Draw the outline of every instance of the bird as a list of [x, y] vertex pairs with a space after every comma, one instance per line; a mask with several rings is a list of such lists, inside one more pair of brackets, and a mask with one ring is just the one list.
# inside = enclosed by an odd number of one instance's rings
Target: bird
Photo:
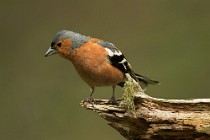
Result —
[[45, 54], [45, 58], [46, 57], [56, 54], [68, 60], [70, 60], [81, 78], [86, 83], [87, 83], [90, 88], [90, 95], [86, 100], [90, 102], [94, 102], [93, 95], [96, 87], [108, 86], [112, 86], [112, 95], [109, 101], [114, 104], [116, 103], [115, 92], [115, 88], [118, 84], [118, 86], [123, 87], [126, 80], [126, 74], [129, 74], [131, 78], [138, 82], [144, 90], [149, 84], [152, 85], [159, 84], [159, 82], [155, 80], [152, 80], [144, 76], [138, 74], [134, 72], [124, 55], [114, 44], [107, 41], [92, 37], [80, 34], [72, 31], [66, 30], [62, 30], [57, 33], [52, 41], [50, 46]]

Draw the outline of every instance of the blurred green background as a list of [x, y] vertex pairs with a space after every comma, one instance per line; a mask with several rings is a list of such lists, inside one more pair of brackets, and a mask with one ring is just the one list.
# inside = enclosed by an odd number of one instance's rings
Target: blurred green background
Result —
[[[135, 71], [150, 78], [161, 81], [162, 85], [152, 86], [146, 91], [151, 96], [163, 98], [206, 98], [210, 97], [209, 93], [210, 65], [210, 1], [206, 0], [144, 0], [128, 1], [114, 0], [98, 1], [94, 0], [90, 1], [83, 1], [61, 0], [56, 2], [39, 0], [33, 1], [22, 0], [18, 1], [12, 0], [9, 1], [3, 0], [0, 3], [0, 14], [1, 18], [0, 27], [1, 44], [0, 59], [0, 140], [68, 140], [72, 139], [87, 140], [105, 140], [109, 139], [116, 140], [124, 139], [115, 130], [108, 126], [106, 122], [95, 113], [84, 109], [79, 105], [80, 101], [89, 96], [89, 88], [79, 77], [70, 62], [57, 56], [45, 58], [44, 55], [56, 33], [60, 30], [65, 29], [76, 31], [82, 34], [100, 38], [113, 43], [123, 52], [133, 67]], [[94, 97], [97, 98], [109, 98], [112, 92], [112, 88], [97, 88]], [[118, 88], [117, 90], [118, 98], [122, 96], [122, 89]]]

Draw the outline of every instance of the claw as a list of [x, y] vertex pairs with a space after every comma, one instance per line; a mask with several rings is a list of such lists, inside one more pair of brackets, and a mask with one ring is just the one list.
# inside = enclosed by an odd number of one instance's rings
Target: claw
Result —
[[94, 100], [91, 96], [87, 98], [86, 101], [89, 103], [94, 104]]
[[108, 103], [115, 105], [118, 105], [116, 98], [113, 96], [109, 99]]

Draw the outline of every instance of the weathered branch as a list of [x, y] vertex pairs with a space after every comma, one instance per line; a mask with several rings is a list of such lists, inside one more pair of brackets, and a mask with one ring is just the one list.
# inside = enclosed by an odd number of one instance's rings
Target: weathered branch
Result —
[[147, 95], [139, 92], [134, 98], [135, 108], [136, 111], [134, 113], [130, 113], [125, 110], [123, 106], [120, 106], [121, 100], [118, 101], [119, 105], [112, 105], [108, 103], [108, 100], [103, 100], [97, 99], [93, 105], [88, 102], [82, 100], [81, 104], [84, 108], [92, 110], [98, 113], [102, 117], [109, 122], [109, 125], [116, 129], [122, 136], [129, 140], [150, 139], [185, 139], [189, 140], [198, 139], [206, 139], [210, 138], [210, 99], [200, 99], [184, 100], [162, 99], [154, 98]]

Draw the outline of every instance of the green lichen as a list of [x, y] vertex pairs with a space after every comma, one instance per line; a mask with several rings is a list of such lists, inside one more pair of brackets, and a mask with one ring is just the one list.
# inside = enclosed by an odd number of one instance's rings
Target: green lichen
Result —
[[121, 104], [126, 110], [126, 111], [130, 113], [134, 113], [135, 112], [135, 108], [134, 99], [136, 94], [139, 90], [139, 85], [135, 85], [137, 84], [132, 81], [134, 80], [127, 80], [124, 85], [124, 89], [123, 87], [124, 92], [123, 96], [123, 100]]

